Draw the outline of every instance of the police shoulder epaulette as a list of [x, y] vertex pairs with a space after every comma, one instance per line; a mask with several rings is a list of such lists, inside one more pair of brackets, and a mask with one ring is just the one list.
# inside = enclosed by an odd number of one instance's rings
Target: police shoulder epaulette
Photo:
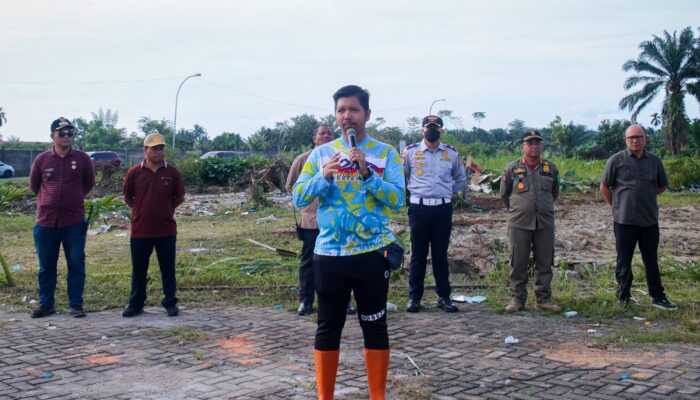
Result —
[[420, 144], [418, 143], [414, 143], [409, 145], [405, 148], [407, 150], [418, 146]]
[[454, 146], [449, 144], [445, 144], [445, 147], [452, 150], [456, 152], [458, 152], [458, 151]]

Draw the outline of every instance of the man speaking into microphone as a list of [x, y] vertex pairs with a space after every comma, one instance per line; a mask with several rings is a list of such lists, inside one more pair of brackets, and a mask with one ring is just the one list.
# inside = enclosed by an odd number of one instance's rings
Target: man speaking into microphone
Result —
[[315, 245], [313, 262], [315, 287], [318, 299], [318, 324], [315, 337], [314, 356], [319, 399], [332, 399], [338, 365], [340, 340], [346, 317], [346, 308], [352, 291], [355, 295], [359, 321], [363, 334], [370, 400], [384, 399], [389, 358], [389, 347], [385, 309], [389, 283], [390, 269], [383, 249], [395, 240], [388, 226], [391, 212], [402, 207], [405, 200], [405, 185], [400, 157], [393, 147], [368, 136], [365, 131], [365, 123], [370, 120], [369, 92], [358, 86], [350, 85], [341, 88], [333, 95], [336, 121], [342, 132], [342, 137], [314, 149], [307, 160], [292, 192], [296, 207], [306, 206], [318, 198], [319, 204], [317, 219], [320, 232]]

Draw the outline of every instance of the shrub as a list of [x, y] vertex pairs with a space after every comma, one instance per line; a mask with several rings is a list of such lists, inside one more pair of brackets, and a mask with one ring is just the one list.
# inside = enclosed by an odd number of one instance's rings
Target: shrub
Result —
[[197, 190], [201, 190], [205, 187], [203, 173], [203, 169], [199, 159], [197, 158], [193, 158], [187, 157], [178, 162], [176, 166], [181, 173], [185, 184], [188, 187], [196, 188]]
[[675, 188], [686, 187], [692, 184], [696, 184], [700, 183], [700, 160], [692, 157], [683, 157], [681, 158], [670, 158], [664, 160], [664, 165], [669, 181], [670, 187]]

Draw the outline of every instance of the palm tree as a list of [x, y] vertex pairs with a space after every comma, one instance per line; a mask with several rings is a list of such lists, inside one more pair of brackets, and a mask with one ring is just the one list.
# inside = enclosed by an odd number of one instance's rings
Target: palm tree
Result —
[[0, 126], [1, 126], [6, 123], [7, 120], [6, 119], [5, 112], [4, 112], [2, 107], [0, 107]]
[[480, 128], [480, 124], [483, 119], [485, 119], [486, 115], [486, 113], [484, 112], [474, 112], [472, 115], [473, 119], [477, 122], [478, 127]]
[[663, 89], [665, 96], [662, 110], [663, 126], [666, 147], [669, 152], [675, 155], [679, 155], [685, 143], [688, 124], [685, 111], [684, 96], [688, 89], [691, 80], [700, 77], [699, 72], [694, 61], [695, 41], [692, 30], [688, 26], [679, 35], [674, 31], [672, 35], [665, 30], [662, 38], [654, 35], [652, 41], [645, 41], [640, 44], [641, 53], [636, 60], [629, 60], [623, 64], [623, 71], [633, 71], [638, 73], [625, 79], [624, 88], [628, 90], [637, 85], [644, 84], [641, 89], [622, 98], [619, 103], [619, 108], [633, 111], [631, 118], [634, 122], [642, 109], [650, 103]]
[[661, 119], [659, 114], [658, 113], [654, 113], [652, 114], [651, 115], [651, 124], [655, 127], [659, 127], [657, 126], [661, 124]]

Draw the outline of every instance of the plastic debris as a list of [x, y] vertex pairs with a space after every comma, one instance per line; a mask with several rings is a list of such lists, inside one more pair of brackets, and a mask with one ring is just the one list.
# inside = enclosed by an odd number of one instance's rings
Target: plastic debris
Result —
[[16, 272], [21, 270], [23, 268], [20, 265], [16, 264], [11, 266], [13, 272]]
[[29, 297], [26, 295], [22, 297], [22, 301], [24, 302], [28, 302], [29, 301]]
[[126, 233], [118, 233], [113, 236], [117, 237], [126, 237], [129, 235]]
[[88, 230], [87, 233], [89, 235], [97, 235], [108, 231], [113, 227], [110, 225], [101, 225], [97, 227], [98, 228]]
[[101, 340], [108, 340], [108, 337], [107, 336], [103, 336], [102, 335]]
[[52, 323], [47, 323], [46, 326], [48, 330], [54, 330], [58, 328], [56, 326], [51, 324]]
[[53, 376], [53, 374], [52, 373], [48, 373], [48, 372], [44, 374], [43, 377], [47, 379], [52, 378]]
[[587, 333], [591, 334], [595, 334], [597, 331], [594, 329], [589, 329], [588, 328]]
[[505, 338], [504, 342], [507, 344], [515, 344], [519, 343], [519, 339], [517, 339], [512, 336], [509, 336]]
[[623, 376], [622, 374], [618, 380], [620, 381], [623, 381], [628, 379], [630, 378], [629, 375], [623, 374]]
[[451, 299], [456, 302], [474, 304], [478, 304], [483, 302], [486, 301], [486, 296], [482, 296], [480, 295], [476, 296], [454, 295], [450, 297], [452, 298]]
[[512, 381], [510, 379], [506, 379], [505, 381], [505, 385], [511, 385]]
[[636, 316], [632, 318], [635, 320], [638, 321], [645, 321], [646, 319], [647, 318], [639, 317]]
[[278, 218], [273, 215], [269, 215], [269, 216], [257, 219], [255, 222], [256, 225], [269, 222], [273, 222], [278, 220]]
[[37, 300], [33, 299], [32, 299], [27, 303], [32, 304], [36, 304], [37, 302]]
[[386, 304], [386, 311], [389, 312], [393, 312], [397, 311], [398, 307], [396, 306], [398, 305], [388, 302]]
[[568, 318], [571, 318], [577, 315], [577, 312], [575, 311], [568, 311], [563, 314]]
[[204, 248], [198, 247], [200, 248], [189, 248], [183, 250], [186, 252], [193, 253], [206, 252], [210, 250], [208, 248]]
[[278, 310], [281, 309], [281, 304], [276, 304], [275, 303], [274, 308]]

